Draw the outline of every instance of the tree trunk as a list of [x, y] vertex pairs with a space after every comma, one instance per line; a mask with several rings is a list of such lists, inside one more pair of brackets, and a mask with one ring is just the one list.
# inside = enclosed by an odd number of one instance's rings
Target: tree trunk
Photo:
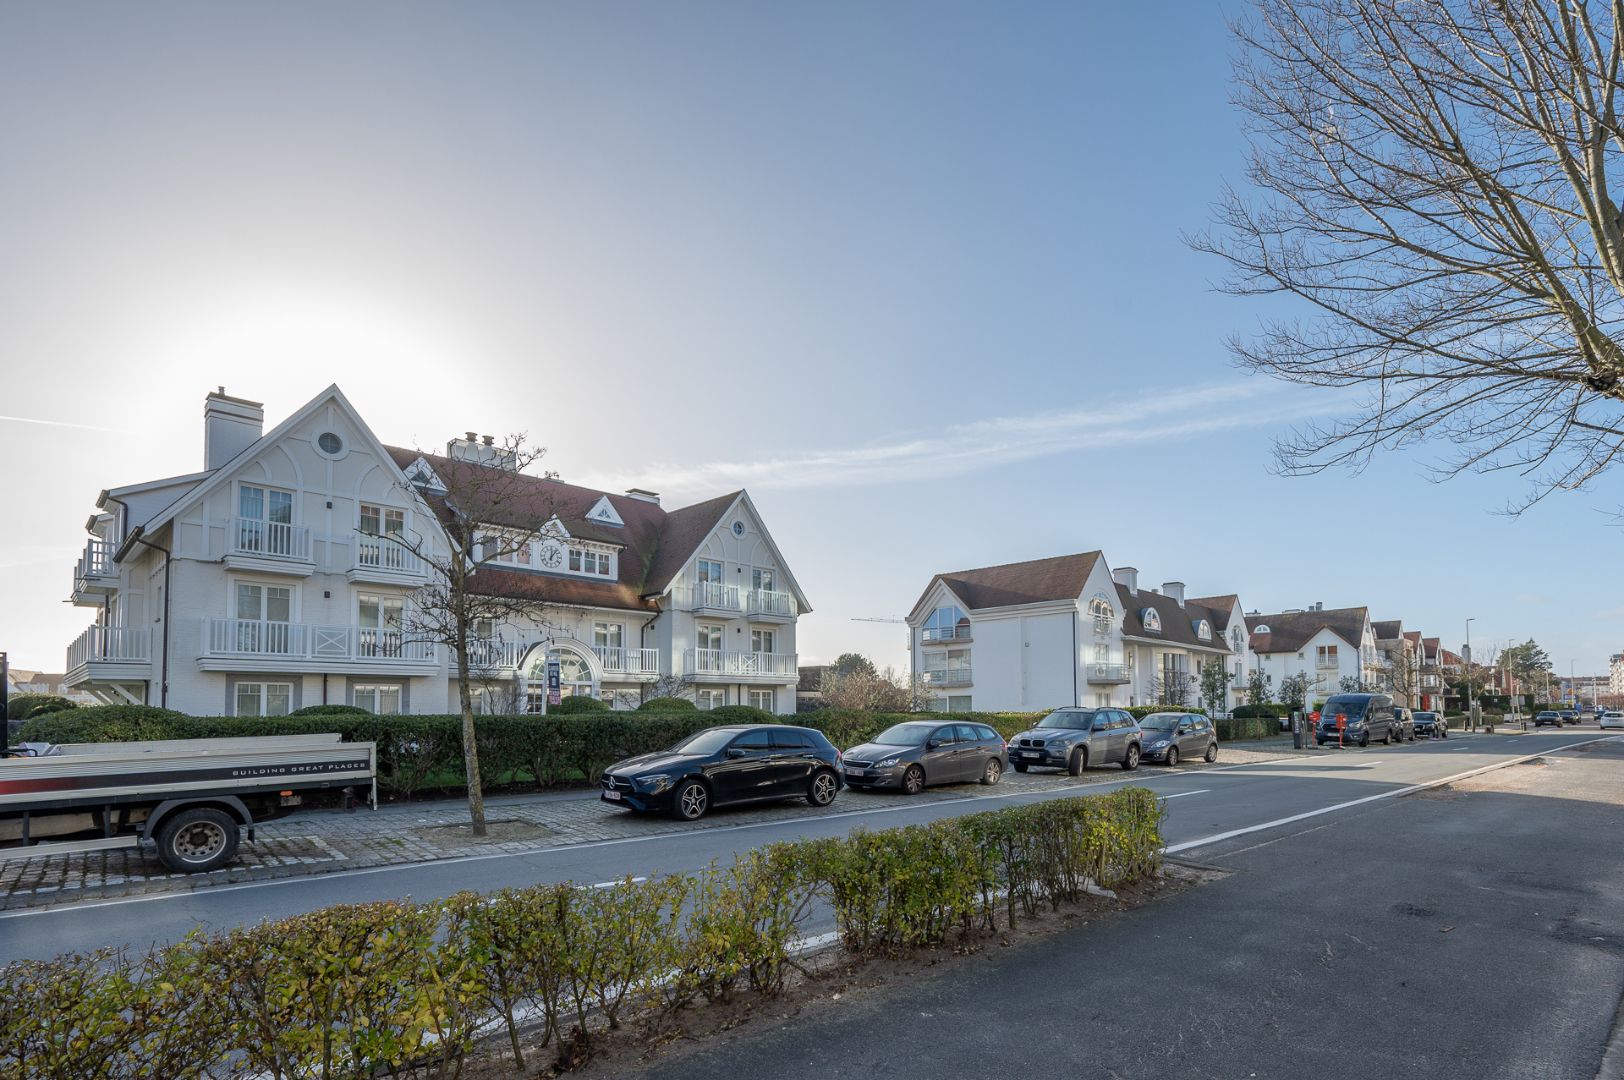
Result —
[[462, 738], [466, 769], [467, 796], [473, 835], [482, 838], [487, 834], [476, 734], [472, 710], [467, 657], [467, 626], [459, 619], [457, 653], [458, 683], [462, 721]]

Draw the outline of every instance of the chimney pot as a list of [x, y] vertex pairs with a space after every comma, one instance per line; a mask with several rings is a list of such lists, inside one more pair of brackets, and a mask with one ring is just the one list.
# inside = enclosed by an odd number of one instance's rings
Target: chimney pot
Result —
[[212, 470], [217, 469], [257, 442], [263, 434], [264, 411], [261, 403], [226, 396], [222, 385], [205, 399], [205, 469]]
[[1185, 587], [1184, 583], [1176, 581], [1165, 582], [1162, 587], [1162, 591], [1168, 596], [1174, 599], [1182, 607], [1184, 603], [1184, 591]]
[[487, 434], [482, 437], [482, 441], [484, 445], [489, 447], [494, 445], [494, 435]]
[[1131, 595], [1137, 595], [1137, 569], [1130, 566], [1116, 568], [1112, 575], [1115, 582], [1126, 588]]

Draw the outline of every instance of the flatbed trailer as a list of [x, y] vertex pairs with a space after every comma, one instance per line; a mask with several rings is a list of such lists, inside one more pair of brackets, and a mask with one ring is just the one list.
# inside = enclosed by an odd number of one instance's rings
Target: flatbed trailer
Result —
[[154, 845], [164, 864], [176, 872], [204, 872], [234, 859], [244, 831], [252, 842], [254, 825], [293, 812], [307, 792], [348, 789], [352, 796], [365, 789], [367, 802], [376, 806], [376, 743], [343, 741], [338, 734], [304, 735], [139, 742], [32, 745], [19, 756], [0, 757], [0, 862], [45, 855]]

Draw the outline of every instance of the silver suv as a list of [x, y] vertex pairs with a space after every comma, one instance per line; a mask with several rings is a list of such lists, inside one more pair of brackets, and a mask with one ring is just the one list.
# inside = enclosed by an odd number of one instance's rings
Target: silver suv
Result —
[[1015, 771], [1023, 773], [1033, 766], [1064, 768], [1074, 777], [1087, 767], [1115, 763], [1127, 771], [1137, 768], [1141, 757], [1143, 737], [1139, 725], [1125, 709], [1066, 707], [1051, 712], [1034, 728], [1014, 736], [1009, 743], [1009, 757]]

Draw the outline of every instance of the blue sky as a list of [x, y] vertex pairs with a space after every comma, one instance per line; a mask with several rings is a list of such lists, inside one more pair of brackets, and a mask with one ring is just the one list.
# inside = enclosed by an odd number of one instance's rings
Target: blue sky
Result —
[[1221, 344], [1269, 309], [1210, 291], [1222, 267], [1185, 249], [1180, 234], [1201, 228], [1223, 178], [1237, 179], [1244, 144], [1228, 96], [1228, 42], [1217, 5], [776, 4], [9, 5], [0, 10], [0, 349], [7, 377], [0, 444], [32, 524], [0, 538], [0, 642], [21, 666], [54, 668], [86, 614], [61, 604], [97, 490], [198, 467], [201, 396], [216, 384], [265, 402], [272, 422], [337, 380], [386, 441], [431, 446], [462, 430], [524, 431], [549, 448], [547, 466], [578, 482], [659, 487], [671, 505], [747, 485], [817, 610], [801, 624], [805, 661], [853, 648], [898, 662], [903, 629], [851, 618], [902, 616], [933, 572], [1097, 548], [1154, 582], [1181, 578], [1194, 593], [1239, 591], [1249, 608], [1363, 604], [1458, 646], [1469, 615], [1479, 642], [1538, 637], [1565, 670], [1599, 670], [1624, 643], [1616, 475], [1587, 493], [1558, 496], [1516, 520], [1491, 513], [1524, 492], [1517, 477], [1425, 478], [1442, 447], [1384, 456], [1363, 474], [1287, 479], [1269, 473], [1271, 438], [1336, 402], [1235, 371]]

